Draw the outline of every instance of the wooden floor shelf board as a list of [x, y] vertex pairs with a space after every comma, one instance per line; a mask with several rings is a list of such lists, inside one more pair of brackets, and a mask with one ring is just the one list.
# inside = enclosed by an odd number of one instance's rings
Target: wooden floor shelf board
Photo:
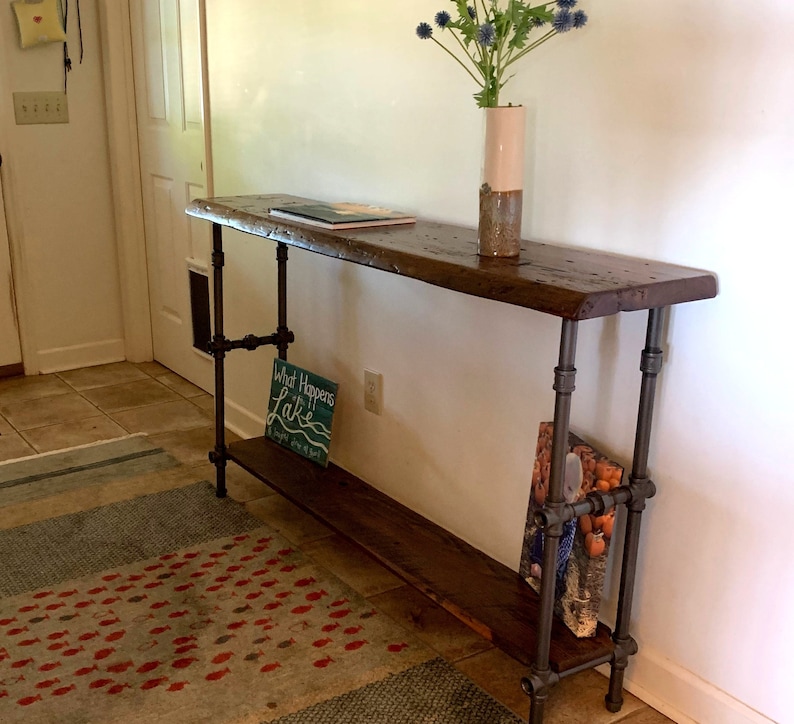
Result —
[[[424, 593], [516, 659], [530, 666], [536, 646], [535, 628], [539, 612], [539, 598], [517, 573], [333, 464], [324, 469], [265, 438], [254, 438], [233, 443], [228, 448], [228, 457], [335, 531], [357, 545], [400, 577]], [[611, 653], [613, 646], [608, 628], [600, 624], [596, 637], [578, 639], [556, 618], [553, 625], [550, 657], [552, 669], [562, 674]]]

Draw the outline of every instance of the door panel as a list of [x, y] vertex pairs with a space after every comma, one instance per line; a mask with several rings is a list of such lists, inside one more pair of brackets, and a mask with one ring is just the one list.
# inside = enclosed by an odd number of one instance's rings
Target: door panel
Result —
[[141, 171], [151, 304], [154, 354], [157, 360], [205, 389], [209, 389], [212, 381], [211, 357], [193, 348], [193, 323], [190, 300], [189, 268], [206, 269], [211, 245], [210, 229], [192, 222], [183, 211], [193, 198], [207, 195], [205, 134], [203, 120], [205, 116], [202, 71], [200, 0], [142, 0], [131, 4], [131, 18]]

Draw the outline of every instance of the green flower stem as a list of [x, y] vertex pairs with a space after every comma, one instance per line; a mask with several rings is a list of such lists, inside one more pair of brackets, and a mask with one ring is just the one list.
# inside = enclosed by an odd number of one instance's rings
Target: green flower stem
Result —
[[448, 49], [434, 37], [431, 36], [430, 40], [432, 40], [441, 48], [455, 60], [471, 77], [479, 86], [480, 81], [462, 61], [453, 53]]
[[[482, 68], [478, 65], [476, 61], [471, 55], [459, 36], [459, 35], [454, 32], [450, 31], [450, 35], [454, 38], [461, 48], [466, 56], [471, 59], [480, 75], [483, 76]], [[453, 56], [457, 59], [457, 56]]]
[[[502, 79], [506, 65], [503, 64], [503, 52], [506, 41], [506, 35], [499, 44], [497, 54], [496, 67], [499, 68], [496, 80], [496, 92], [495, 105], [498, 105], [498, 98], [500, 91], [503, 86]], [[510, 53], [508, 50], [507, 60], [509, 60]]]
[[[474, 43], [477, 49], [483, 68], [483, 76], [487, 79], [491, 73], [486, 74], [484, 70], [489, 63], [487, 56], [487, 50], [476, 41], [476, 33]], [[473, 7], [475, 11], [475, 18], [471, 20], [478, 28], [482, 24], [480, 20], [480, 12], [477, 5], [477, 0], [474, 0]], [[484, 20], [487, 20], [488, 16], [487, 8], [485, 4], [485, 0], [482, 0], [483, 9], [482, 10]]]
[[492, 78], [493, 71], [492, 58], [488, 48], [477, 44], [481, 51], [484, 81], [483, 84], [483, 100], [485, 107], [493, 105], [492, 92]]
[[506, 62], [504, 68], [507, 67], [521, 58], [537, 47], [545, 42], [558, 33], [556, 30], [552, 30], [522, 50]]
[[[474, 0], [473, 6], [475, 10], [475, 20], [479, 26], [481, 24], [480, 19], [480, 14], [477, 5], [477, 0]], [[486, 5], [485, 0], [481, 0], [482, 6], [482, 17], [487, 19], [488, 13]]]

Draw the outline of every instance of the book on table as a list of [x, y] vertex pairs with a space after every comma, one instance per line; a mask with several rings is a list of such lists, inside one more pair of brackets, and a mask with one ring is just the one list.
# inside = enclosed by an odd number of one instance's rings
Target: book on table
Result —
[[333, 203], [316, 202], [288, 204], [269, 208], [269, 215], [327, 229], [347, 229], [415, 223], [416, 217], [407, 213], [373, 206], [351, 203]]

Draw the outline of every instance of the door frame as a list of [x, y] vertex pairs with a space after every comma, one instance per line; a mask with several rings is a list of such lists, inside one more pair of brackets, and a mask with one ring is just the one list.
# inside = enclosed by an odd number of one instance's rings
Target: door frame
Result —
[[98, 0], [99, 22], [103, 61], [111, 179], [118, 254], [118, 275], [120, 283], [125, 350], [127, 361], [138, 362], [151, 360], [153, 356], [148, 277], [146, 262], [146, 253], [134, 86], [130, 15], [130, 0]]
[[[8, 274], [8, 283], [10, 295], [9, 299], [0, 299], [0, 304], [4, 307], [7, 302], [10, 307], [10, 320], [13, 333], [8, 334], [7, 318], [4, 318], [2, 327], [6, 336], [13, 337], [9, 342], [4, 351], [0, 351], [0, 378], [24, 374], [24, 366], [22, 362], [22, 356], [19, 323], [16, 308], [13, 267], [11, 260], [10, 240], [8, 236], [6, 219], [2, 176], [0, 176], [0, 273]], [[5, 291], [6, 280], [0, 280], [0, 286]], [[0, 167], [4, 159], [0, 152]], [[0, 314], [5, 317], [5, 311], [0, 310]]]
[[[11, 137], [12, 111], [10, 103], [3, 102], [0, 106], [0, 150], [4, 152], [4, 160], [0, 173], [2, 177], [5, 223], [7, 228], [12, 275], [12, 283], [22, 361], [25, 374], [31, 375], [39, 373], [39, 367], [35, 329], [30, 308], [35, 298], [27, 271], [27, 265], [23, 241], [24, 235], [23, 218], [15, 192], [16, 185], [14, 171], [14, 161], [13, 146], [9, 141]], [[11, 97], [11, 89], [2, 48], [0, 48], [0, 98], [7, 99]]]

